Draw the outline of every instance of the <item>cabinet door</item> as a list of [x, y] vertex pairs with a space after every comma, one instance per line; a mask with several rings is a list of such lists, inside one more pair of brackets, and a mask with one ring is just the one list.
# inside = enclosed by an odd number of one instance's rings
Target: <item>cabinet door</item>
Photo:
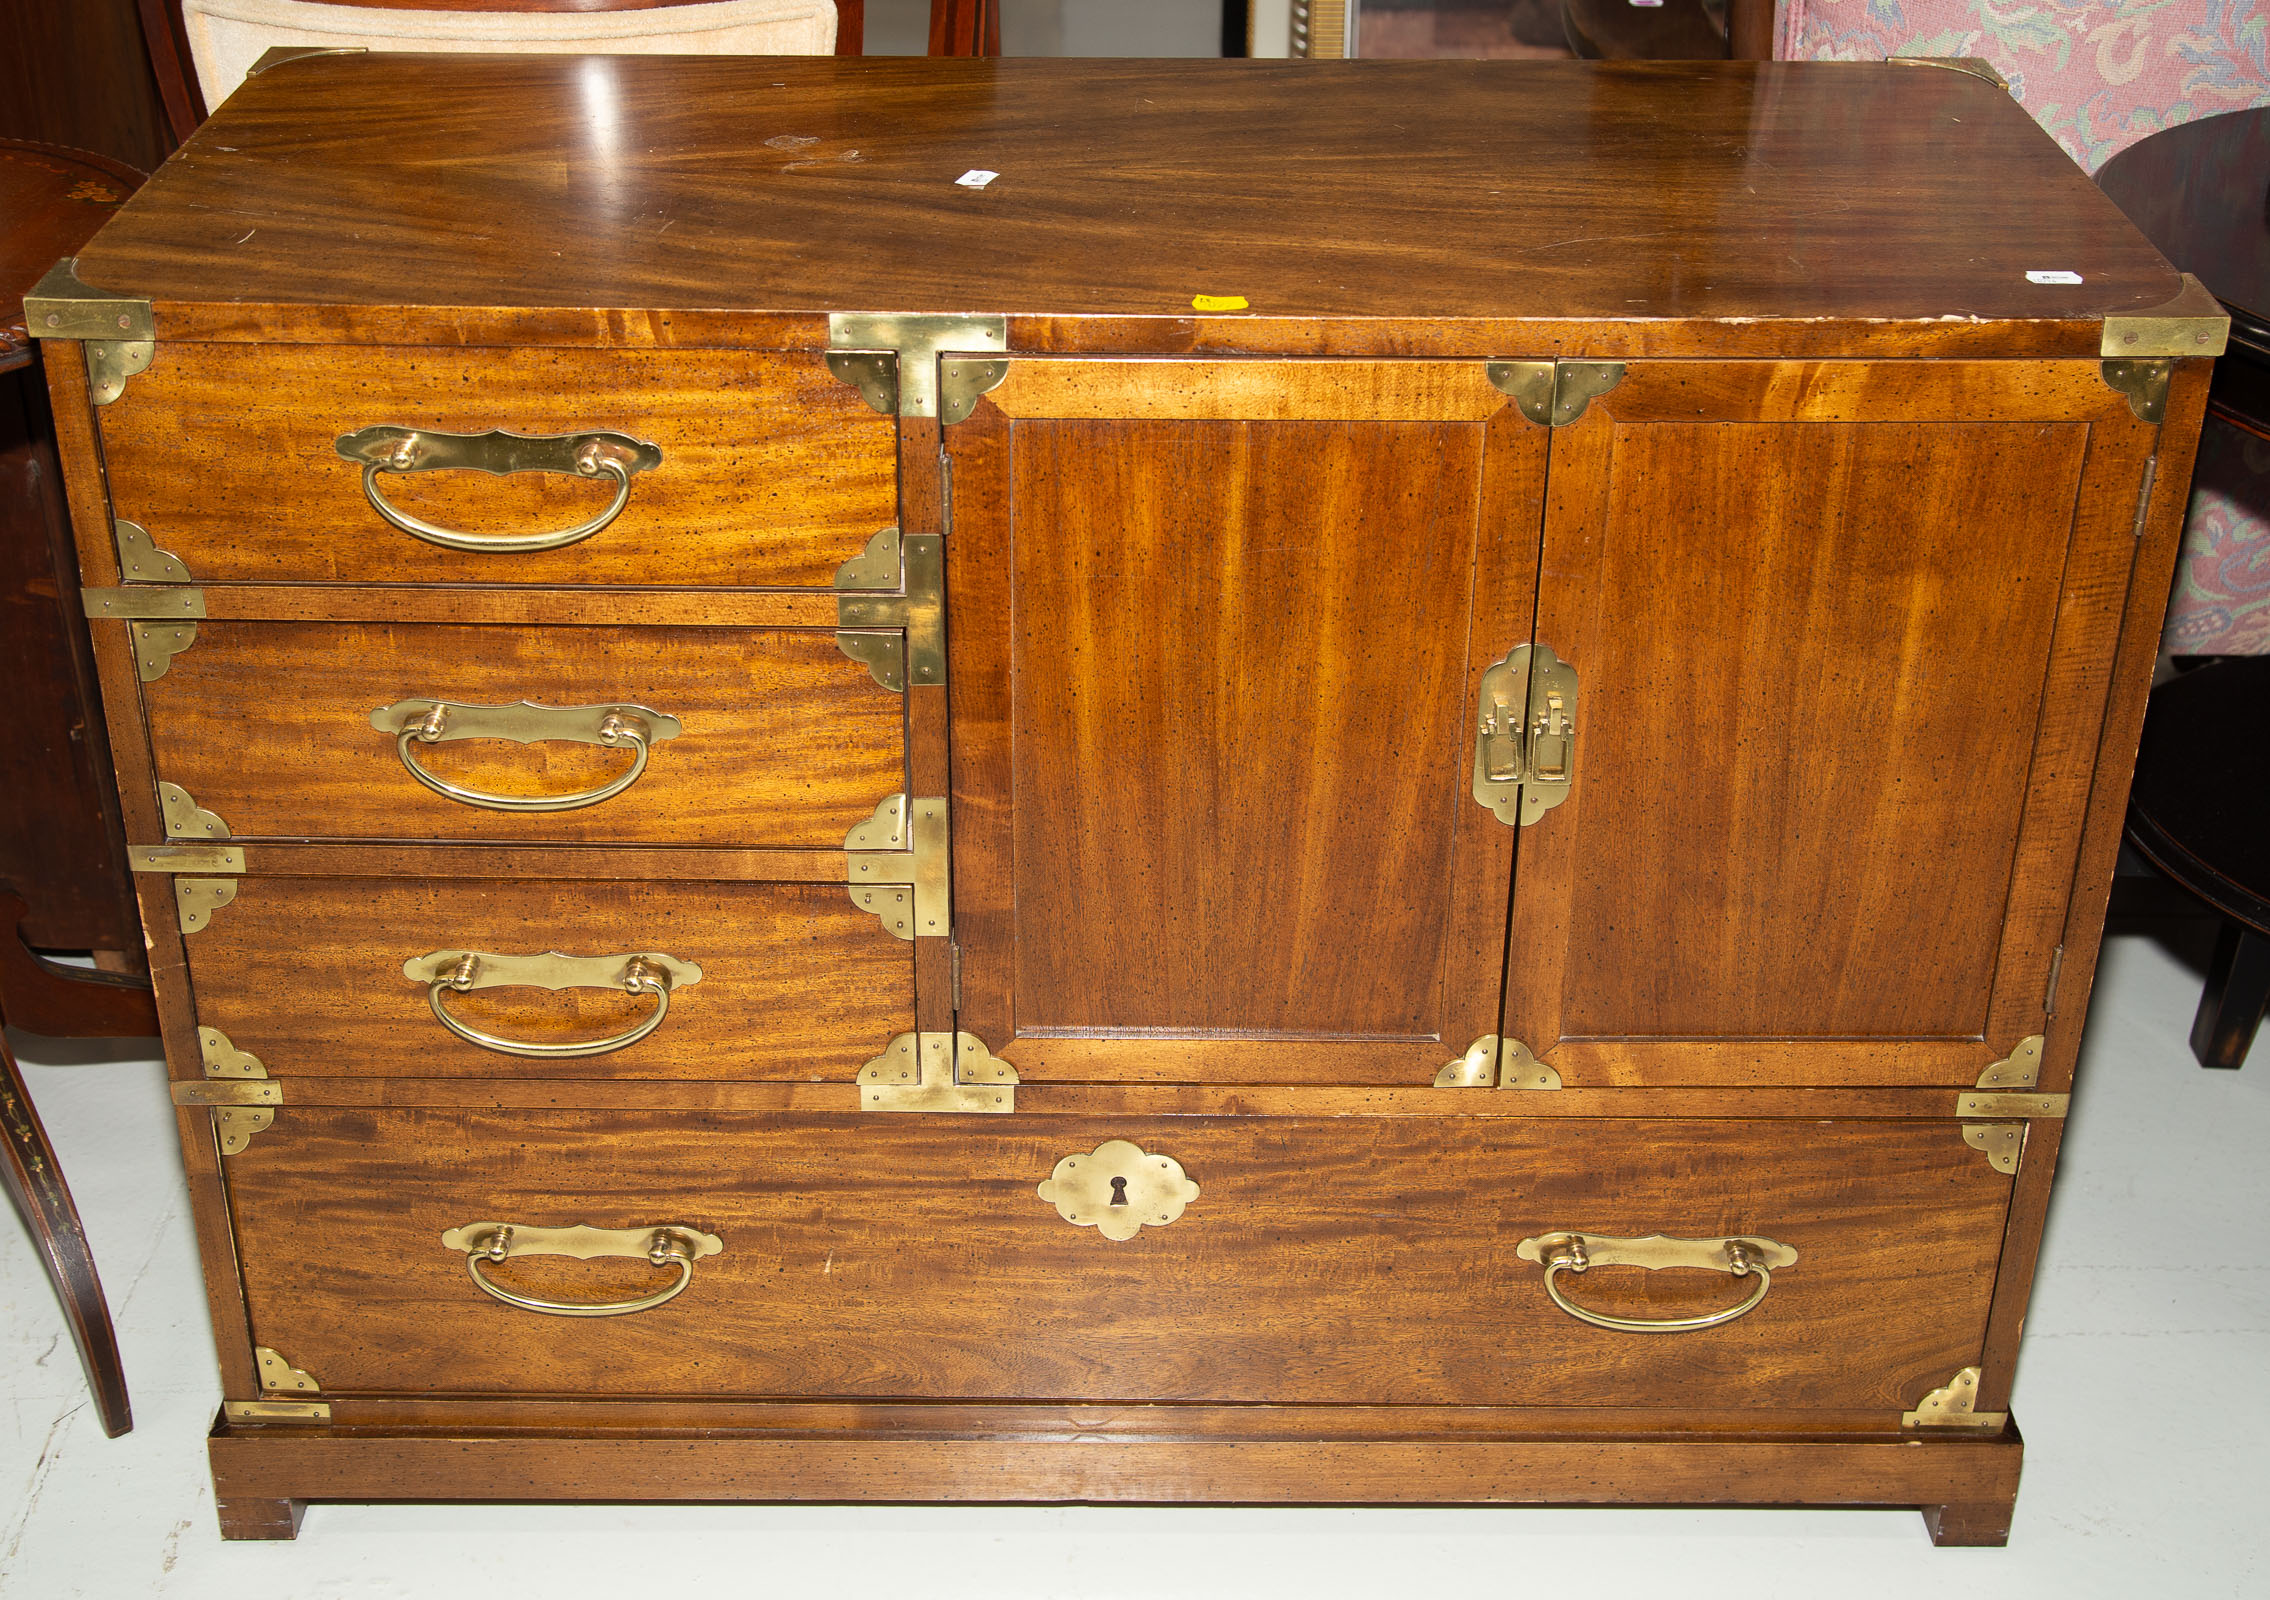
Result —
[[948, 553], [955, 934], [960, 946], [960, 1027], [1010, 1058], [1024, 1080], [1421, 1084], [1498, 1023], [1513, 832], [1471, 801], [1471, 712], [1481, 671], [1528, 635], [1547, 437], [1491, 385], [1481, 361], [1059, 360], [1014, 358], [968, 419], [945, 428], [954, 503]]
[[1521, 831], [1504, 1031], [1534, 1049], [1568, 1084], [1974, 1084], [1985, 1066], [2042, 1030], [2132, 556], [2140, 490], [2155, 437], [2089, 361], [2053, 362], [1636, 363], [1553, 441], [1535, 638], [1575, 666], [1581, 683], [1569, 797]]

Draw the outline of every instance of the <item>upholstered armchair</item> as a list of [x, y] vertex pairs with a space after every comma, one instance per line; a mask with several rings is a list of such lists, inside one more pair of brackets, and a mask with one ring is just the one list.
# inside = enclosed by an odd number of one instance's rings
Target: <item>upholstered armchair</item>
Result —
[[[2204, 116], [2270, 104], [2269, 30], [2261, 0], [1903, 0], [1780, 0], [1775, 55], [1782, 59], [1879, 59], [1893, 55], [1966, 56], [1989, 60], [2034, 118], [2091, 173], [2130, 144], [2163, 129]], [[2185, 545], [2164, 644], [2176, 654], [2270, 654], [2270, 443], [2211, 420], [2200, 447]]]

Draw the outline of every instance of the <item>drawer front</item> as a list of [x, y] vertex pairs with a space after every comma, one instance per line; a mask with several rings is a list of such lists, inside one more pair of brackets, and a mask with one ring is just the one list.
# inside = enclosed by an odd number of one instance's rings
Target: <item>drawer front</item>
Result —
[[[1477, 1118], [1153, 1119], [760, 1116], [646, 1111], [511, 1114], [286, 1106], [229, 1168], [254, 1335], [338, 1393], [927, 1397], [1487, 1404], [1864, 1413], [1881, 1427], [1978, 1358], [2011, 1185], [1948, 1124], [1526, 1120]], [[1706, 1331], [1657, 1336], [1605, 1331], [1557, 1310], [1520, 1242], [1563, 1229], [1603, 1235], [1764, 1236], [1798, 1252], [1749, 1314]], [[443, 1233], [486, 1221], [522, 1227], [690, 1228], [720, 1241], [675, 1300], [637, 1314], [581, 1319], [520, 1310], [485, 1295]], [[1035, 1186], [1113, 1138], [1176, 1161], [1201, 1191], [1173, 1221], [1119, 1241], [1066, 1221]], [[1565, 1289], [1573, 1304], [1637, 1318], [1693, 1316], [1738, 1303], [1755, 1284], [1716, 1271], [1596, 1266]], [[638, 1298], [670, 1285], [676, 1269], [536, 1254], [485, 1267], [509, 1291], [566, 1301]]]
[[[913, 946], [888, 934], [836, 884], [721, 882], [304, 879], [251, 877], [239, 881], [235, 898], [185, 941], [201, 1026], [216, 1028], [283, 1082], [316, 1078], [568, 1077], [849, 1082], [896, 1034], [913, 1029]], [[619, 981], [628, 958], [642, 953], [699, 968], [698, 979], [672, 973], [666, 997]], [[473, 987], [433, 992], [440, 960], [408, 978], [404, 965], [440, 952], [472, 952], [483, 969]], [[527, 1057], [504, 1046], [554, 1047], [618, 1039], [640, 1028], [666, 1000], [664, 1019], [636, 1042], [597, 1054]], [[565, 970], [531, 967], [527, 960], [555, 951], [593, 964]], [[490, 1045], [462, 1037], [435, 1010], [451, 1019]]]
[[[878, 529], [896, 524], [896, 425], [831, 376], [819, 354], [750, 351], [388, 348], [169, 343], [100, 418], [115, 510], [182, 560], [196, 580], [826, 587]], [[462, 551], [410, 534], [388, 521], [366, 492], [363, 464], [340, 455], [338, 440], [374, 428], [577, 439], [604, 431], [656, 450], [660, 458], [627, 473], [628, 497], [605, 528], [560, 549]], [[605, 472], [448, 470], [379, 471], [371, 488], [406, 517], [479, 539], [515, 539], [576, 528], [607, 511], [619, 487]]]
[[[761, 629], [474, 626], [211, 621], [144, 693], [157, 774], [221, 817], [235, 838], [362, 838], [834, 848], [890, 794], [904, 790], [904, 702], [840, 652], [831, 632]], [[425, 742], [373, 725], [373, 712], [414, 701], [497, 707], [525, 700], [549, 708], [637, 706], [677, 722], [675, 733], [653, 722], [646, 768], [604, 801], [567, 810], [516, 811], [440, 793], [410, 769], [490, 801], [575, 797], [614, 785], [635, 763], [633, 747], [589, 742], [597, 725], [524, 729], [533, 742], [490, 736]]]

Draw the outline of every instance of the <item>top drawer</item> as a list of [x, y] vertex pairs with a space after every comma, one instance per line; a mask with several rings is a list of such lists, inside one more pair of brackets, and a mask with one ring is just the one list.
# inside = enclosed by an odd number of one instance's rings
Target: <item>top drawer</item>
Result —
[[[99, 413], [115, 511], [180, 559], [196, 581], [563, 584], [824, 587], [879, 529], [896, 524], [896, 421], [873, 410], [814, 353], [693, 350], [479, 349], [162, 344], [151, 367]], [[550, 451], [570, 470], [377, 470], [369, 486], [403, 518], [474, 539], [509, 540], [571, 531], [623, 506], [599, 531], [553, 549], [458, 550], [401, 529], [366, 494], [364, 464], [341, 456], [338, 440], [374, 428], [565, 439], [606, 432], [655, 448], [619, 480], [602, 465], [578, 474], [572, 441]]]

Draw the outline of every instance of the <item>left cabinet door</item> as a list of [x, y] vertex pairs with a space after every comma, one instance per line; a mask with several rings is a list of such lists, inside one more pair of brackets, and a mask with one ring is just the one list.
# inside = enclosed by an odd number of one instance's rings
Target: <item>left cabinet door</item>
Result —
[[1473, 713], [1482, 671], [1528, 637], [1548, 435], [1491, 385], [1483, 362], [1019, 358], [944, 436], [954, 480], [947, 577], [953, 730], [954, 920], [961, 951], [959, 1027], [1012, 1058], [1022, 1080], [1428, 1085], [1439, 1067], [1497, 1028], [1514, 832], [1472, 801]]

